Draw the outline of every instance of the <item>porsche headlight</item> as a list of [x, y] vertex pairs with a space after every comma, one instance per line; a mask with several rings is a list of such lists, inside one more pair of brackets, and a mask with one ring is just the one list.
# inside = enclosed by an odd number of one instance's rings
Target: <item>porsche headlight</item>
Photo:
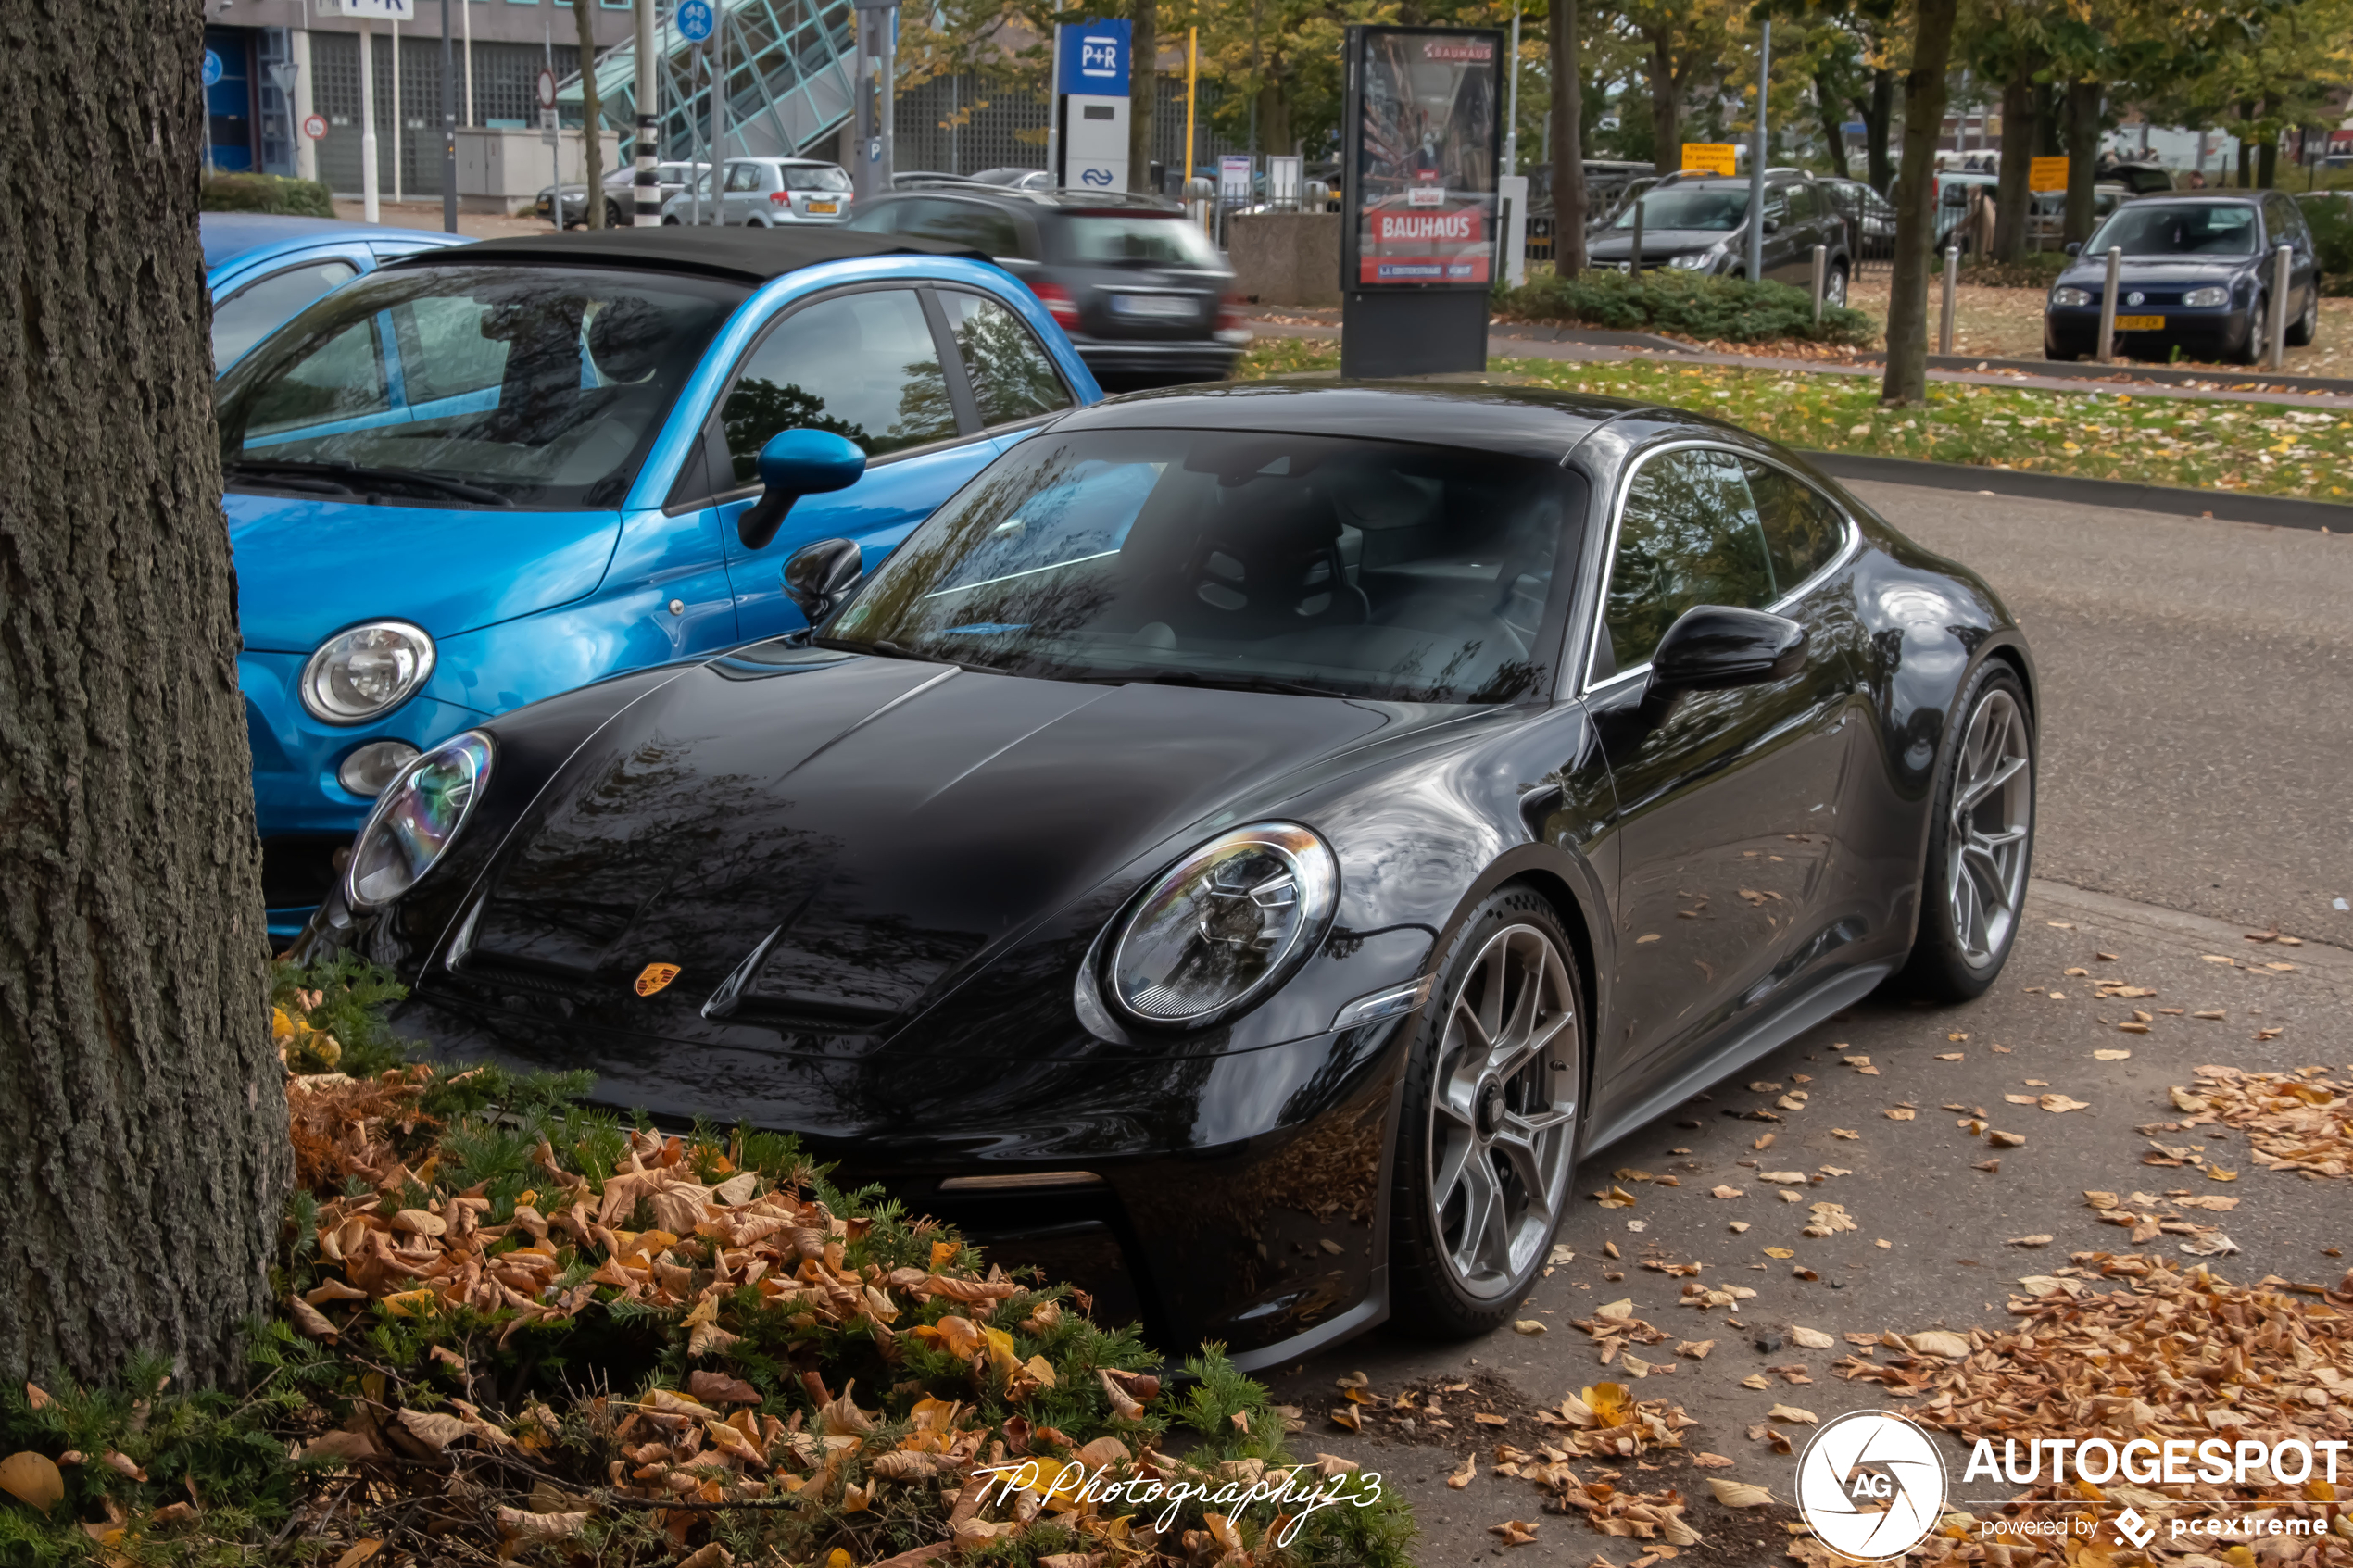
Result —
[[346, 897], [354, 911], [365, 912], [392, 902], [409, 889], [439, 859], [462, 828], [491, 768], [492, 749], [488, 736], [470, 731], [442, 744], [413, 761], [379, 798], [358, 836], [346, 874]]
[[2186, 307], [2211, 307], [2225, 305], [2229, 298], [2229, 289], [2224, 286], [2206, 286], [2187, 291], [2182, 301]]
[[2051, 303], [2056, 306], [2069, 307], [2080, 307], [2092, 304], [2092, 296], [2087, 290], [2070, 286], [2055, 288], [2051, 295]]
[[314, 653], [305, 666], [299, 684], [300, 700], [310, 715], [329, 724], [346, 725], [369, 721], [393, 709], [411, 696], [431, 675], [436, 657], [433, 638], [420, 627], [402, 621], [384, 621], [355, 626], [332, 637]]
[[1150, 1024], [1198, 1027], [1230, 1015], [1274, 988], [1310, 950], [1332, 915], [1338, 889], [1338, 864], [1329, 847], [1315, 833], [1290, 822], [1262, 822], [1232, 830], [1186, 856], [1159, 877], [1134, 908], [1110, 954], [1109, 988], [1118, 1006], [1134, 1019]]

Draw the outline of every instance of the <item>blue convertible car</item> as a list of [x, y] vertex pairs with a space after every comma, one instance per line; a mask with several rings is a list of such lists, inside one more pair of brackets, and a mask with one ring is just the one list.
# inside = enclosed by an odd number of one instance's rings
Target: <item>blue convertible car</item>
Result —
[[213, 312], [211, 338], [216, 372], [227, 369], [275, 328], [330, 292], [384, 263], [422, 250], [467, 244], [462, 235], [297, 216], [208, 212], [200, 215], [200, 240]]
[[805, 623], [779, 580], [784, 558], [812, 538], [855, 538], [873, 562], [1007, 446], [1055, 412], [1101, 393], [1035, 296], [985, 260], [928, 242], [844, 233], [663, 229], [507, 239], [416, 254], [327, 295], [223, 374], [216, 395], [245, 642], [242, 661], [272, 935], [294, 935], [318, 902], [371, 803], [422, 749], [489, 715], [626, 671], [795, 629]]

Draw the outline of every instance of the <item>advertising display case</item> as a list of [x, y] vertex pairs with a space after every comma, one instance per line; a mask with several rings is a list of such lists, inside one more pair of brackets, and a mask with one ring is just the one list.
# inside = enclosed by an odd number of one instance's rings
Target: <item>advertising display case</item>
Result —
[[1341, 265], [1344, 300], [1343, 375], [1381, 375], [1484, 369], [1488, 292], [1500, 270], [1498, 183], [1505, 42], [1500, 30], [1360, 26], [1347, 31], [1342, 159], [1344, 210]]

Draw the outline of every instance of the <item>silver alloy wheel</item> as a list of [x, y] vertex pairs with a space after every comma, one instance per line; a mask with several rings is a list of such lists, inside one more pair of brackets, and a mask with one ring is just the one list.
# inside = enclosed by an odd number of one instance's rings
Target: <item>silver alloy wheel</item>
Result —
[[1832, 307], [1843, 307], [1847, 301], [1848, 279], [1846, 270], [1842, 268], [1832, 268], [1830, 271], [1825, 290], [1826, 303]]
[[1947, 881], [1955, 935], [1964, 959], [1972, 968], [1982, 969], [2002, 952], [2021, 906], [2028, 864], [2033, 798], [2032, 759], [2026, 721], [2012, 694], [1998, 687], [1986, 692], [1971, 714], [1961, 743], [1949, 825]]
[[1570, 1174], [1581, 1062], [1571, 973], [1551, 937], [1533, 924], [1512, 924], [1490, 938], [1449, 1003], [1435, 1068], [1427, 1157], [1434, 1233], [1456, 1283], [1473, 1298], [1491, 1298], [1510, 1291], [1551, 1239]]

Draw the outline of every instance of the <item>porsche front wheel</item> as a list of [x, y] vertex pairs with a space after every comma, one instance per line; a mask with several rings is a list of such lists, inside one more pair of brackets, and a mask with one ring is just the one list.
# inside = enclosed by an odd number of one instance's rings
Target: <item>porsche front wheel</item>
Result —
[[1528, 889], [1509, 886], [1487, 897], [1453, 938], [1417, 1029], [1407, 1070], [1391, 1212], [1396, 1318], [1408, 1330], [1447, 1338], [1490, 1332], [1511, 1318], [1548, 1255], [1572, 1173], [1583, 1069], [1579, 989], [1571, 947], [1551, 903]]
[[1972, 680], [1961, 708], [1956, 740], [1940, 768], [1930, 830], [1918, 935], [1904, 977], [1908, 989], [1936, 1000], [1961, 1001], [1982, 994], [2002, 969], [2016, 934], [2031, 868], [2035, 794], [2036, 737], [2022, 687], [2010, 667], [1996, 660], [1986, 663]]

